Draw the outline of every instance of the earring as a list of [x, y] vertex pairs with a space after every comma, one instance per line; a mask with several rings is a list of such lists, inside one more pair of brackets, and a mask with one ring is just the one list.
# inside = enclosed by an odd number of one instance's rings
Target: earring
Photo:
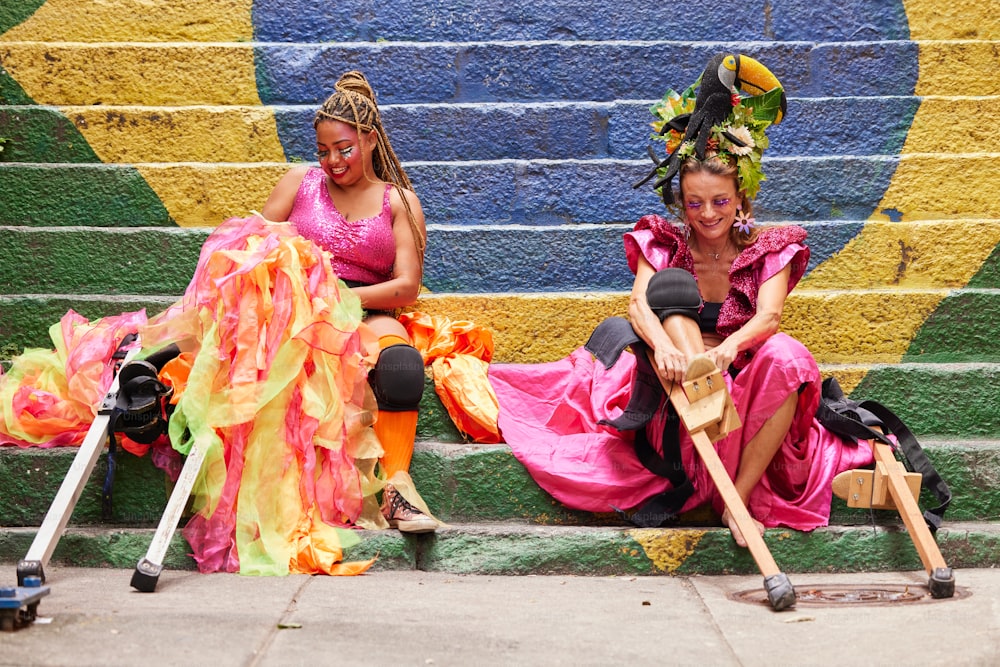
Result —
[[738, 206], [733, 226], [738, 228], [739, 231], [745, 234], [749, 234], [752, 229], [756, 227], [756, 223], [755, 218], [746, 215], [743, 211], [741, 207]]

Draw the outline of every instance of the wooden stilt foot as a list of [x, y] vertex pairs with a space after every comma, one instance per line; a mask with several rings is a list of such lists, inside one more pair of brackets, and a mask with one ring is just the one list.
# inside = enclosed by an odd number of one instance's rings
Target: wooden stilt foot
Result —
[[[880, 462], [875, 469], [858, 469], [842, 472], [834, 478], [832, 485], [834, 495], [846, 501], [847, 507], [892, 510], [898, 509], [889, 491], [887, 466]], [[900, 461], [894, 461], [894, 465], [901, 470], [905, 484], [914, 500], [919, 500], [922, 477], [919, 473], [907, 472]]]

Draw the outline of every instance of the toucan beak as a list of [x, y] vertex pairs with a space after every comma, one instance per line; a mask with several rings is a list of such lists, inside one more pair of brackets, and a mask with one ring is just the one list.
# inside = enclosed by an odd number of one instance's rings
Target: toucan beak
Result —
[[[740, 90], [752, 96], [759, 95], [781, 87], [779, 80], [762, 64], [749, 56], [737, 55], [735, 59], [736, 85]], [[787, 111], [787, 100], [782, 92], [780, 112], [774, 123], [779, 123]]]

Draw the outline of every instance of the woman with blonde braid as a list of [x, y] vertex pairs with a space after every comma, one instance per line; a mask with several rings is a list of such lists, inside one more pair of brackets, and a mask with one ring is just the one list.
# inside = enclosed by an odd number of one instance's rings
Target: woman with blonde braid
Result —
[[[418, 533], [434, 531], [438, 524], [404, 497], [392, 482], [398, 478], [406, 479], [414, 444], [418, 405], [424, 387], [423, 359], [411, 345], [405, 330], [392, 311], [416, 302], [421, 284], [426, 232], [421, 206], [383, 128], [373, 89], [362, 72], [350, 71], [341, 76], [331, 94], [314, 117], [319, 167], [297, 166], [283, 176], [267, 200], [261, 214], [269, 220], [291, 222], [299, 234], [331, 253], [333, 270], [359, 298], [365, 311], [364, 320], [379, 338], [380, 354], [368, 378], [380, 407], [374, 428], [385, 452], [380, 459], [381, 477], [387, 481], [381, 510], [390, 525], [404, 532]], [[408, 493], [413, 501], [419, 503], [414, 493]]]

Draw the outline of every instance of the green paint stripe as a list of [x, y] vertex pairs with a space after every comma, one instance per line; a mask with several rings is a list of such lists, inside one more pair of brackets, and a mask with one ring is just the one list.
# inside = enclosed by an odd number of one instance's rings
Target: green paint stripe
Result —
[[46, 0], [5, 0], [0, 6], [0, 34], [4, 33], [28, 19], [38, 8], [45, 4]]
[[27, 105], [34, 104], [34, 102], [12, 76], [0, 65], [0, 104], [7, 105]]
[[1000, 289], [1000, 246], [996, 246], [990, 255], [973, 278], [969, 281], [968, 286], [974, 288], [987, 288]]
[[23, 294], [154, 295], [174, 297], [184, 292], [193, 273], [207, 232], [198, 230], [124, 230], [34, 229], [28, 227], [8, 230], [0, 238], [0, 284]]
[[963, 290], [950, 295], [942, 301], [919, 330], [903, 358], [903, 362], [923, 362], [946, 363], [977, 362], [990, 363], [1000, 360], [1000, 340], [997, 336], [995, 324], [996, 314], [1000, 309], [1000, 292], [979, 292]]
[[[424, 499], [439, 518], [450, 523], [471, 523], [515, 520], [536, 525], [561, 526], [623, 526], [613, 513], [590, 513], [566, 509], [538, 486], [506, 445], [481, 446], [418, 442], [410, 471]], [[1000, 478], [1000, 441], [949, 442], [936, 440], [923, 442], [926, 453], [955, 495], [945, 522], [1000, 521], [1000, 487], [992, 481]], [[0, 498], [0, 525], [25, 526], [39, 525], [76, 453], [76, 448], [60, 448], [55, 450], [0, 448], [0, 487], [10, 491]], [[137, 526], [155, 526], [167, 501], [164, 473], [153, 467], [149, 457], [138, 458], [122, 453], [116, 478], [115, 515], [110, 523]], [[74, 525], [101, 524], [101, 463], [88, 482], [70, 522]], [[835, 498], [831, 510], [831, 525], [861, 525], [871, 522], [869, 511], [848, 508], [843, 501]], [[681, 526], [693, 528], [719, 527], [719, 520], [703, 507], [682, 517]], [[875, 519], [880, 523], [898, 522], [898, 516], [891, 512], [878, 512]], [[934, 499], [925, 494], [921, 501], [923, 507], [930, 507]]]
[[72, 163], [90, 163], [101, 162], [74, 124], [58, 111], [53, 108], [0, 106], [0, 136], [8, 140], [4, 147], [3, 162]]
[[135, 168], [119, 166], [91, 166], [83, 170], [71, 165], [50, 166], [44, 165], [18, 165], [0, 164], [0, 225], [62, 226], [77, 225], [116, 227], [157, 226], [170, 226], [174, 225], [162, 203]]
[[[77, 567], [106, 567], [132, 569], [139, 560], [146, 556], [154, 534], [154, 529], [115, 529], [99, 530], [70, 528], [60, 539], [52, 555], [50, 564]], [[362, 542], [344, 551], [345, 561], [368, 560], [377, 556], [376, 569], [386, 570], [417, 569], [414, 544], [396, 530], [362, 532]], [[13, 528], [0, 528], [0, 562], [20, 560], [29, 549], [35, 536], [35, 529]], [[179, 529], [174, 535], [165, 553], [163, 564], [167, 570], [196, 570], [197, 566], [190, 554], [191, 550]]]
[[936, 434], [966, 437], [995, 437], [1000, 435], [1000, 412], [996, 409], [1000, 402], [1000, 364], [911, 364], [878, 367], [871, 370], [852, 393], [852, 398], [877, 400], [896, 412], [915, 434]]
[[[416, 569], [461, 574], [522, 575], [535, 574], [567, 574], [599, 576], [759, 574], [759, 570], [747, 550], [735, 546], [726, 528], [709, 529], [679, 567], [671, 573], [655, 566], [626, 528], [543, 528], [520, 525], [459, 525], [440, 532], [431, 540], [403, 536], [397, 531], [361, 531], [361, 543], [345, 551], [345, 560], [361, 560], [378, 555], [374, 570]], [[907, 533], [899, 527], [880, 529], [862, 526], [849, 528], [822, 528], [810, 533], [771, 529], [764, 537], [773, 556], [784, 573], [828, 573], [922, 571], [919, 557]], [[70, 529], [64, 534], [53, 554], [51, 564], [81, 567], [110, 567], [130, 569], [146, 554], [154, 529], [87, 531]], [[935, 536], [947, 565], [959, 569], [995, 567], [1000, 534], [996, 524], [964, 525], [961, 530], [941, 529]], [[15, 562], [26, 554], [35, 534], [34, 529], [0, 528], [0, 562]], [[163, 563], [170, 570], [195, 570], [195, 564], [182, 537], [176, 532]], [[670, 529], [659, 529], [669, 540]]]
[[0, 297], [0, 359], [7, 360], [18, 354], [26, 347], [39, 347], [51, 349], [52, 345], [48, 332], [51, 325], [57, 322], [71, 309], [92, 320], [98, 318], [146, 308], [149, 314], [158, 313], [174, 302], [172, 298], [137, 297], [103, 298], [91, 299], [84, 297]]

